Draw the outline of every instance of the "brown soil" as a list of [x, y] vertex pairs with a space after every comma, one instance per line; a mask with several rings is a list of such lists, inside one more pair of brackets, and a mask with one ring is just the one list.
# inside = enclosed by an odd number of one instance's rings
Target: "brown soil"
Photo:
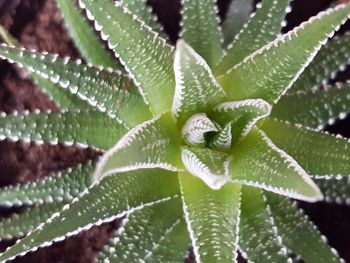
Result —
[[[42, 51], [47, 51], [65, 56], [78, 57], [77, 52], [62, 26], [60, 17], [52, 0], [15, 0], [7, 1], [0, 0], [0, 23], [10, 30], [13, 35], [20, 40], [25, 47]], [[22, 183], [47, 176], [51, 173], [90, 159], [98, 158], [98, 153], [90, 150], [81, 150], [73, 147], [49, 146], [2, 141], [0, 145], [0, 186], [16, 183]], [[58, 243], [49, 248], [42, 249], [23, 258], [13, 261], [16, 262], [84, 263], [92, 262], [98, 252], [112, 235], [118, 223], [114, 222], [84, 232], [63, 242]], [[21, 111], [39, 109], [44, 111], [49, 109], [57, 110], [56, 106], [45, 97], [20, 71], [4, 62], [0, 62], [0, 110], [9, 113], [15, 110]], [[318, 205], [305, 205], [313, 220], [319, 224], [321, 229], [330, 239], [330, 243], [339, 250], [341, 255], [350, 262], [350, 226], [349, 222], [350, 214], [350, 209], [346, 207], [320, 204]], [[176, 40], [179, 24], [179, 18], [178, 11], [180, 6], [178, 0], [149, 0], [160, 20], [171, 37], [172, 42]], [[295, 0], [295, 10], [298, 16], [292, 14], [288, 16], [291, 27], [297, 25], [326, 6], [330, 2], [327, 0], [309, 1]], [[341, 132], [349, 137], [349, 120], [340, 123], [334, 132]], [[229, 0], [219, 0], [220, 14], [223, 15]], [[194, 262], [192, 254], [186, 262]], [[0, 249], [10, 244], [0, 243]], [[343, 74], [346, 78], [350, 74]]]

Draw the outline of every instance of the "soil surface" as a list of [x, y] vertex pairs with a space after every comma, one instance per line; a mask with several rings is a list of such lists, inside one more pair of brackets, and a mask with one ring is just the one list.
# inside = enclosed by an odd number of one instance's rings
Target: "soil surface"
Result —
[[[66, 33], [56, 8], [52, 0], [0, 0], [0, 24], [4, 25], [27, 48], [59, 54], [63, 56], [78, 57], [78, 53]], [[54, 172], [89, 160], [98, 158], [99, 153], [89, 150], [83, 150], [72, 147], [37, 145], [18, 142], [2, 141], [0, 145], [0, 186], [17, 183], [23, 183], [48, 176]], [[57, 263], [87, 263], [91, 262], [113, 234], [119, 222], [114, 222], [99, 227], [95, 227], [76, 236], [47, 248], [42, 249], [23, 258], [15, 260], [14, 262]], [[4, 62], [0, 62], [0, 111], [10, 113], [16, 110], [18, 111], [39, 109], [43, 111], [50, 110], [57, 110], [56, 106], [43, 95], [22, 72]], [[301, 204], [310, 216], [312, 220], [318, 224], [321, 230], [329, 239], [330, 244], [338, 250], [343, 258], [350, 262], [350, 207], [320, 203], [315, 205]], [[149, 0], [160, 20], [171, 37], [171, 41], [175, 42], [179, 29], [179, 12], [180, 5], [178, 0]], [[315, 0], [311, 1], [295, 0], [293, 6], [293, 11], [288, 17], [288, 26], [285, 30], [292, 28], [329, 5], [329, 0]], [[350, 137], [350, 120], [347, 118], [328, 130]], [[220, 15], [224, 16], [229, 0], [219, 0]], [[340, 75], [339, 79], [350, 79], [348, 71]], [[13, 242], [1, 242], [0, 246], [1, 250]], [[194, 262], [192, 253], [185, 262]]]

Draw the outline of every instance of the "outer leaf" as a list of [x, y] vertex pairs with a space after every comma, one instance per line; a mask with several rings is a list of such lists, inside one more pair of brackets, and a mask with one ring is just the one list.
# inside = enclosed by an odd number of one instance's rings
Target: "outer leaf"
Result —
[[324, 198], [326, 202], [334, 202], [340, 204], [345, 204], [349, 205], [350, 203], [350, 177], [348, 176], [316, 176], [313, 178], [321, 190], [325, 198]]
[[39, 206], [27, 208], [19, 214], [13, 214], [7, 218], [2, 218], [0, 221], [0, 240], [7, 240], [22, 237], [31, 231], [37, 228], [40, 224], [44, 222], [48, 219], [56, 212], [60, 211], [65, 203], [54, 203], [52, 204], [47, 204]]
[[69, 201], [83, 192], [90, 186], [94, 165], [92, 164], [88, 164], [86, 165], [77, 167], [58, 174], [54, 176], [50, 176], [43, 180], [36, 182], [32, 182], [22, 185], [10, 186], [0, 189], [0, 206], [7, 206], [5, 207], [39, 204], [57, 202]]
[[346, 140], [339, 137], [338, 138], [330, 135], [296, 127], [295, 126], [268, 119], [264, 124], [262, 128], [277, 146], [287, 152], [311, 175], [350, 175], [350, 143]]
[[224, 125], [227, 123], [231, 123], [231, 129], [233, 141], [236, 142], [240, 139], [248, 134], [257, 122], [259, 120], [268, 116], [271, 111], [271, 107], [268, 103], [263, 100], [257, 99], [247, 99], [249, 100], [222, 103], [216, 106], [213, 111], [213, 117], [219, 124]]
[[[183, 219], [183, 215], [180, 198], [177, 198], [172, 200], [139, 210], [131, 214], [125, 221], [124, 225], [115, 238], [105, 248], [98, 258], [98, 262], [108, 262], [112, 263], [127, 262], [179, 262], [183, 261], [187, 253], [189, 242], [188, 234]], [[167, 249], [171, 249], [166, 254], [170, 257], [162, 261], [155, 261], [162, 255], [158, 253], [161, 249], [164, 253]], [[170, 247], [165, 247], [165, 245], [170, 245]], [[175, 236], [181, 234], [181, 237]], [[175, 243], [169, 243], [173, 241]]]
[[305, 93], [301, 93], [301, 92], [283, 96], [277, 105], [273, 108], [272, 117], [283, 121], [287, 121], [295, 124], [299, 124], [305, 127], [314, 128], [320, 130], [324, 128], [328, 124], [332, 124], [339, 118], [344, 118], [350, 110], [350, 82], [346, 84], [341, 84], [331, 87], [326, 87], [323, 89], [313, 89]]
[[293, 198], [314, 202], [322, 198], [322, 194], [308, 175], [303, 169], [290, 155], [276, 147], [273, 143], [262, 131], [255, 129], [243, 139], [241, 143], [235, 146], [232, 152], [233, 158], [230, 164], [230, 173], [232, 182], [243, 184], [260, 188]]
[[192, 115], [196, 113], [205, 112], [210, 108], [225, 98], [225, 93], [214, 77], [209, 67], [202, 57], [195, 52], [192, 48], [180, 39], [177, 44], [175, 55], [174, 69], [176, 81], [176, 85], [172, 111], [174, 116], [179, 120], [181, 125], [185, 121]]
[[145, 169], [116, 175], [107, 177], [98, 185], [90, 189], [90, 191], [80, 199], [65, 207], [62, 212], [53, 216], [43, 225], [38, 228], [6, 251], [0, 255], [0, 262], [6, 262], [15, 258], [26, 254], [39, 248], [48, 246], [55, 242], [65, 239], [66, 237], [74, 235], [95, 225], [99, 225], [105, 222], [109, 222], [126, 213], [169, 200], [178, 196], [179, 186], [176, 174], [162, 170], [156, 169]]
[[237, 34], [241, 31], [244, 25], [248, 22], [250, 15], [253, 10], [253, 6], [254, 0], [232, 0], [228, 8], [228, 13], [227, 11], [226, 17], [223, 23], [224, 42], [224, 46], [226, 46], [232, 42]]
[[218, 78], [219, 81], [227, 93], [229, 98], [233, 100], [240, 100], [250, 98], [260, 98], [265, 100], [270, 103], [275, 103], [288, 90], [303, 71], [310, 63], [326, 40], [333, 35], [336, 30], [344, 23], [350, 15], [350, 5], [344, 4], [320, 13], [298, 27], [265, 46], [248, 57], [241, 63], [237, 65], [226, 73]]
[[326, 84], [328, 79], [335, 77], [338, 71], [344, 69], [345, 65], [350, 63], [350, 33], [345, 33], [342, 37], [337, 36], [328, 42], [326, 46], [320, 50], [320, 51], [311, 63], [306, 69], [300, 77], [293, 85], [289, 92], [294, 93], [298, 91], [310, 91], [312, 87], [318, 86], [322, 84]]
[[115, 68], [119, 68], [117, 61], [113, 59], [111, 55], [108, 53], [100, 40], [92, 29], [87, 20], [81, 13], [75, 4], [75, 1], [67, 0], [56, 0], [57, 5], [64, 19], [64, 21], [69, 33], [80, 52], [87, 62], [91, 63], [95, 66], [99, 66]]
[[43, 78], [49, 79], [52, 83], [57, 84], [62, 88], [77, 96], [82, 100], [87, 102], [94, 109], [106, 113], [113, 118], [117, 117], [119, 120], [132, 127], [149, 118], [151, 114], [129, 78], [119, 72], [112, 72], [98, 69], [83, 65], [79, 61], [73, 62], [68, 59], [61, 59], [54, 55], [54, 56], [21, 50], [3, 45], [0, 48], [0, 58], [6, 59], [17, 64], [38, 75]]
[[154, 114], [161, 114], [170, 109], [172, 101], [174, 88], [174, 78], [172, 70], [173, 48], [167, 45], [165, 40], [161, 38], [141, 21], [137, 17], [132, 15], [127, 9], [122, 7], [120, 2], [114, 2], [107, 0], [96, 1], [94, 0], [79, 0], [80, 6], [86, 10], [89, 19], [94, 20], [96, 29], [101, 32], [102, 38], [108, 42], [109, 46], [114, 52], [124, 66], [139, 88], [146, 102], [148, 102]]
[[68, 146], [75, 145], [83, 147], [91, 147], [99, 149], [109, 149], [127, 130], [123, 125], [99, 112], [89, 111], [82, 112], [44, 113], [29, 113], [10, 115], [6, 116], [4, 113], [0, 115], [0, 139], [4, 139], [8, 138], [15, 141], [20, 140], [54, 144], [61, 143]]
[[[52, 100], [56, 103], [56, 105], [62, 109], [72, 110], [83, 109], [89, 108], [88, 104], [82, 101], [77, 97], [72, 94], [67, 90], [59, 88], [59, 85], [53, 84], [50, 80], [43, 78], [38, 75], [33, 73], [31, 74], [29, 73], [31, 78], [38, 87]], [[19, 48], [21, 47], [17, 40], [12, 37], [7, 30], [0, 25], [0, 36], [4, 41], [6, 43], [11, 46]]]
[[300, 256], [307, 262], [314, 263], [312, 262], [323, 263], [338, 263], [345, 262], [339, 258], [336, 251], [328, 246], [326, 242], [326, 238], [320, 234], [315, 225], [305, 217], [301, 211], [297, 207], [296, 203], [288, 200], [288, 199], [267, 193], [267, 199], [278, 230], [282, 237], [283, 241], [295, 254]]
[[[256, 13], [252, 15], [248, 23], [243, 28], [228, 47], [227, 53], [223, 57], [215, 70], [216, 75], [220, 75], [223, 74], [239, 63], [245, 58], [252, 53], [276, 38], [276, 36], [280, 33], [286, 13], [290, 11], [290, 7], [289, 6], [290, 0], [264, 0], [258, 4]], [[245, 1], [249, 4], [253, 1]]]
[[131, 130], [112, 148], [104, 155], [98, 164], [96, 170], [93, 180], [96, 182], [100, 180], [104, 177], [115, 173], [145, 168], [160, 168], [175, 171], [182, 168], [179, 137], [176, 131], [176, 127], [171, 118], [170, 113], [162, 116], [158, 116], [137, 126]]
[[229, 181], [229, 170], [228, 170], [231, 159], [229, 155], [221, 152], [212, 150], [208, 148], [197, 148], [183, 147], [182, 152], [182, 161], [186, 168], [188, 172], [204, 181], [209, 187], [215, 190], [219, 189]]
[[181, 12], [182, 16], [182, 29], [179, 36], [182, 38], [200, 54], [207, 62], [211, 66], [216, 64], [223, 54], [222, 43], [223, 42], [221, 28], [219, 25], [220, 21], [218, 15], [218, 10], [216, 4], [216, 0], [182, 0], [182, 8]]
[[248, 258], [250, 262], [268, 263], [272, 262], [279, 263], [277, 262], [283, 263], [290, 262], [288, 256], [286, 255], [287, 251], [286, 247], [284, 245], [276, 227], [269, 207], [266, 202], [266, 199], [263, 193], [259, 189], [247, 187], [242, 187], [242, 202], [241, 209], [240, 232], [240, 237], [239, 244], [244, 253], [245, 258]]
[[184, 211], [189, 231], [191, 238], [195, 256], [198, 263], [227, 262], [236, 262], [237, 252], [239, 218], [240, 208], [240, 186], [233, 184], [227, 184], [219, 190], [214, 191], [205, 184], [199, 179], [187, 173], [179, 173], [181, 189]]

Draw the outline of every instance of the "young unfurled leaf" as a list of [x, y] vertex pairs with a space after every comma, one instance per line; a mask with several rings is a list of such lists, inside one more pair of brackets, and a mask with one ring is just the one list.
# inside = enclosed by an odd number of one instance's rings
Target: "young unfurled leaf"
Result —
[[327, 202], [334, 202], [338, 204], [344, 204], [349, 205], [350, 203], [350, 178], [349, 174], [344, 176], [314, 176], [313, 179], [318, 186], [321, 190], [324, 196], [324, 200]]
[[214, 148], [224, 150], [224, 151], [229, 149], [231, 147], [233, 139], [232, 138], [232, 124], [230, 121], [229, 123], [225, 125], [223, 129], [221, 129], [218, 133], [214, 135], [210, 143], [210, 146]]
[[79, 0], [80, 6], [87, 11], [88, 18], [94, 21], [96, 29], [101, 32], [102, 38], [107, 41], [109, 46], [125, 67], [127, 71], [134, 80], [146, 102], [148, 102], [154, 114], [161, 114], [170, 109], [172, 101], [174, 89], [174, 76], [172, 68], [173, 48], [167, 45], [166, 41], [160, 37], [135, 16], [122, 6], [120, 2], [105, 0], [98, 1], [92, 0]]
[[342, 36], [337, 36], [333, 39], [329, 41], [325, 47], [321, 49], [315, 58], [289, 90], [288, 93], [294, 93], [301, 91], [308, 92], [314, 87], [319, 85], [326, 84], [327, 80], [334, 78], [336, 75], [336, 73], [345, 68], [346, 64], [350, 64], [350, 33], [346, 33]]
[[250, 15], [253, 10], [253, 6], [254, 2], [253, 0], [235, 0], [230, 3], [225, 19], [223, 23], [224, 45], [225, 47], [231, 43], [234, 39], [237, 34], [242, 30], [244, 25], [248, 22]]
[[246, 58], [239, 64], [218, 78], [219, 82], [222, 86], [231, 100], [241, 100], [249, 98], [258, 98], [263, 99], [270, 103], [275, 103], [288, 90], [303, 71], [310, 63], [321, 47], [329, 37], [333, 36], [334, 32], [344, 23], [350, 15], [350, 5], [340, 5], [334, 8], [320, 13], [295, 29], [283, 35]]
[[229, 164], [231, 159], [228, 154], [206, 148], [183, 147], [182, 152], [182, 160], [188, 172], [204, 181], [210, 188], [217, 190], [219, 189], [229, 181]]
[[94, 168], [94, 164], [88, 164], [86, 165], [80, 165], [74, 169], [70, 168], [66, 171], [53, 176], [49, 176], [43, 180], [36, 182], [30, 182], [26, 184], [6, 187], [0, 189], [0, 206], [10, 207], [13, 206], [32, 205], [34, 204], [38, 205], [46, 203], [69, 201], [83, 192], [90, 186], [92, 181], [91, 179]]
[[262, 128], [277, 146], [287, 152], [311, 175], [349, 175], [350, 167], [350, 144], [348, 140], [322, 133], [305, 129], [291, 125], [268, 119], [264, 123]]
[[197, 113], [205, 112], [225, 97], [225, 93], [214, 77], [209, 67], [202, 57], [198, 54], [187, 44], [183, 40], [179, 40], [176, 47], [174, 66], [176, 85], [172, 111], [174, 116], [176, 117], [181, 124], [194, 114]]
[[99, 225], [105, 222], [109, 222], [121, 216], [126, 213], [169, 200], [178, 196], [179, 186], [176, 174], [168, 171], [156, 169], [139, 170], [107, 177], [88, 191], [83, 197], [69, 205], [64, 207], [63, 211], [50, 218], [45, 224], [41, 226], [10, 248], [0, 255], [0, 262], [6, 262], [15, 258], [36, 250], [40, 247], [44, 247], [90, 228], [94, 225]]
[[345, 262], [338, 256], [336, 251], [327, 245], [325, 237], [320, 234], [315, 225], [304, 216], [302, 212], [297, 207], [296, 203], [284, 198], [266, 192], [267, 201], [271, 209], [271, 213], [274, 218], [274, 221], [277, 227], [277, 230], [281, 236], [284, 243], [294, 253], [302, 258], [306, 262], [329, 263], [340, 263]]
[[91, 147], [104, 150], [109, 148], [114, 145], [116, 141], [122, 137], [127, 131], [123, 125], [99, 112], [93, 111], [83, 111], [81, 112], [68, 112], [58, 113], [54, 112], [44, 113], [28, 113], [12, 115], [8, 115], [4, 114], [0, 116], [0, 139], [3, 140], [7, 138], [14, 141], [21, 140], [32, 142], [55, 144], [60, 143], [68, 146], [75, 145], [83, 147]]
[[214, 112], [213, 117], [219, 124], [223, 125], [227, 123], [231, 123], [232, 137], [233, 142], [237, 142], [241, 138], [247, 135], [254, 126], [258, 120], [266, 117], [270, 114], [271, 110], [271, 106], [266, 102], [262, 100], [258, 99], [247, 99], [249, 100], [222, 103], [214, 107], [213, 112]]
[[201, 180], [185, 172], [179, 174], [183, 204], [183, 207], [192, 243], [195, 256], [197, 262], [205, 263], [220, 262], [236, 262], [238, 243], [238, 235], [240, 203], [240, 186], [235, 184], [227, 184], [219, 190], [214, 191], [210, 188]]
[[222, 44], [223, 40], [221, 28], [219, 24], [218, 10], [216, 4], [216, 0], [202, 0], [198, 1], [188, 0], [182, 0], [182, 19], [181, 23], [182, 29], [179, 36], [182, 38], [198, 52], [207, 62], [211, 66], [216, 64], [223, 54]]
[[279, 120], [286, 121], [295, 124], [299, 124], [303, 126], [320, 130], [324, 128], [328, 124], [333, 124], [336, 119], [345, 117], [350, 111], [350, 81], [349, 83], [326, 87], [317, 89], [313, 89], [307, 92], [303, 93], [300, 92], [286, 95], [282, 97], [280, 101], [274, 106], [271, 117]]
[[233, 148], [232, 155], [233, 157], [230, 163], [230, 175], [233, 182], [260, 188], [293, 198], [313, 202], [320, 200], [322, 195], [319, 189], [304, 170], [290, 155], [276, 147], [270, 139], [260, 130], [254, 129], [237, 145]]
[[148, 121], [137, 126], [128, 132], [124, 137], [120, 139], [116, 145], [107, 152], [99, 162], [93, 179], [95, 182], [108, 175], [120, 172], [146, 168], [163, 168], [163, 169], [175, 171], [182, 168], [181, 161], [180, 144], [175, 124], [173, 122], [170, 115], [168, 114], [162, 116], [158, 116]]
[[[220, 75], [223, 74], [242, 61], [249, 55], [275, 39], [280, 32], [287, 12], [290, 10], [289, 3], [290, 5], [290, 0], [264, 0], [257, 5], [257, 10], [248, 23], [235, 37], [229, 46], [227, 52], [221, 60], [215, 70], [216, 75]], [[248, 4], [252, 1], [246, 1]]]
[[106, 113], [113, 118], [117, 117], [119, 120], [132, 127], [144, 120], [148, 119], [151, 115], [146, 105], [129, 78], [119, 72], [112, 72], [83, 65], [79, 62], [74, 62], [67, 59], [62, 59], [55, 56], [22, 50], [2, 45], [0, 48], [0, 57], [16, 63], [27, 70], [36, 74], [43, 78], [49, 79], [52, 83], [57, 84], [62, 88], [69, 90], [70, 93], [75, 94], [82, 100], [88, 102], [92, 109]]
[[[180, 198], [176, 198], [165, 202], [154, 205], [132, 213], [124, 220], [121, 230], [117, 232], [116, 236], [104, 249], [100, 255], [97, 262], [108, 262], [112, 263], [129, 262], [168, 262], [169, 259], [174, 260], [171, 262], [180, 262], [185, 258], [190, 242], [184, 221]], [[161, 256], [160, 249], [164, 252], [167, 250], [168, 257], [163, 261], [156, 261]], [[180, 234], [182, 237], [175, 239], [174, 233]], [[168, 247], [164, 246], [171, 245]]]
[[6, 218], [2, 218], [0, 221], [0, 240], [8, 240], [16, 238], [20, 238], [24, 236], [35, 229], [41, 224], [51, 217], [55, 213], [60, 211], [65, 203], [53, 203], [51, 204], [46, 204], [27, 208], [23, 211], [18, 214], [16, 213]]
[[56, 0], [57, 5], [60, 11], [64, 21], [69, 33], [73, 40], [76, 46], [86, 61], [92, 64], [97, 67], [99, 66], [115, 68], [120, 68], [120, 65], [116, 62], [117, 60], [112, 58], [103, 45], [103, 44], [97, 36], [93, 29], [90, 26], [87, 20], [81, 13], [74, 1], [62, 0]]
[[280, 236], [276, 227], [269, 207], [261, 190], [251, 187], [243, 186], [242, 189], [241, 205], [240, 234], [240, 241], [239, 239], [240, 248], [243, 252], [245, 258], [248, 258], [249, 262], [269, 263], [273, 262], [278, 263], [284, 263], [289, 262], [288, 256], [286, 255], [287, 249], [283, 243], [283, 241]]

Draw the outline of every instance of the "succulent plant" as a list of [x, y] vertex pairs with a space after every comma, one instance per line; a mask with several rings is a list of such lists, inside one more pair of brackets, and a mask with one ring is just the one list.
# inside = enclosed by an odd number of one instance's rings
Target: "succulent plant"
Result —
[[[183, 262], [191, 245], [197, 262], [236, 262], [238, 252], [250, 262], [293, 262], [300, 258], [309, 263], [344, 262], [297, 206], [295, 199], [311, 202], [324, 200], [350, 203], [350, 142], [321, 131], [325, 125], [345, 116], [350, 107], [350, 82], [331, 86], [328, 81], [350, 61], [350, 34], [332, 37], [350, 15], [350, 5], [337, 5], [317, 15], [288, 33], [280, 34], [286, 14], [291, 11], [289, 0], [264, 0], [257, 5], [255, 13], [249, 16], [254, 0], [233, 0], [223, 24], [218, 18], [215, 0], [182, 0], [182, 29], [175, 47], [171, 45], [145, 0], [79, 0], [79, 7], [86, 12], [86, 18], [72, 0], [56, 0], [70, 34], [85, 62], [24, 49], [2, 30], [2, 35], [8, 44], [0, 46], [0, 57], [23, 68], [61, 110], [57, 112], [24, 112], [0, 115], [0, 139], [93, 148], [104, 154], [97, 163], [92, 161], [37, 182], [2, 188], [0, 192], [0, 206], [5, 207], [24, 207], [23, 212], [0, 220], [0, 238], [5, 239], [23, 238], [0, 255], [0, 261], [5, 262], [65, 239], [91, 227], [122, 218], [122, 226], [98, 257], [96, 262]], [[95, 30], [91, 29], [88, 20], [93, 21]]]

